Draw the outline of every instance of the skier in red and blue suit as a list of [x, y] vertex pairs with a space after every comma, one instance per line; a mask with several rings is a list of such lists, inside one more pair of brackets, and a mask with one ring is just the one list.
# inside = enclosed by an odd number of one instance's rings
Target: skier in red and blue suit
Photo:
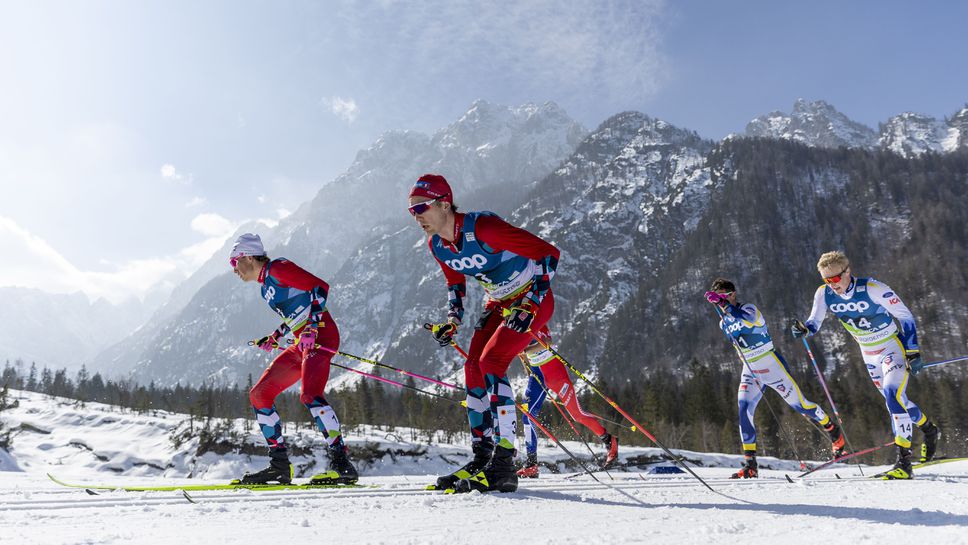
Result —
[[550, 286], [561, 253], [555, 246], [527, 231], [511, 225], [491, 212], [458, 213], [450, 186], [443, 176], [428, 174], [418, 178], [409, 195], [409, 210], [427, 236], [429, 248], [445, 276], [449, 294], [447, 322], [432, 325], [431, 331], [441, 347], [451, 344], [464, 316], [463, 299], [466, 294], [466, 276], [472, 276], [482, 285], [486, 295], [482, 314], [476, 325], [464, 367], [467, 395], [466, 399], [474, 457], [469, 463], [451, 474], [438, 478], [436, 487], [447, 488], [513, 491], [517, 489], [517, 477], [513, 463], [516, 417], [514, 397], [506, 374], [510, 363], [533, 340], [530, 331], [538, 331], [547, 324], [554, 311], [554, 300]]
[[[588, 428], [597, 436], [607, 451], [601, 466], [604, 470], [612, 466], [618, 456], [618, 439], [606, 431], [598, 416], [587, 412], [580, 406], [575, 388], [562, 361], [548, 346], [553, 343], [547, 326], [536, 333], [543, 345], [535, 338], [522, 354], [527, 360], [529, 379], [525, 394], [527, 401], [525, 407], [531, 415], [537, 417], [549, 392], [568, 412], [572, 419]], [[538, 436], [534, 426], [529, 419], [523, 419], [527, 455], [523, 466], [517, 473], [520, 478], [537, 478], [540, 472], [537, 459], [537, 446]]]
[[283, 322], [274, 332], [254, 342], [257, 347], [269, 353], [281, 347], [283, 338], [291, 332], [297, 340], [274, 359], [250, 391], [250, 398], [261, 430], [269, 446], [270, 465], [266, 469], [244, 475], [238, 484], [290, 483], [293, 475], [279, 415], [274, 405], [275, 397], [301, 379], [301, 400], [308, 409], [327, 443], [330, 460], [330, 471], [312, 477], [311, 484], [350, 484], [358, 481], [357, 471], [348, 459], [338, 419], [335, 412], [323, 395], [329, 375], [331, 360], [340, 343], [338, 327], [326, 308], [329, 285], [285, 258], [268, 259], [259, 235], [247, 233], [239, 237], [230, 253], [230, 265], [242, 281], [260, 282], [262, 296], [272, 310], [282, 317]]

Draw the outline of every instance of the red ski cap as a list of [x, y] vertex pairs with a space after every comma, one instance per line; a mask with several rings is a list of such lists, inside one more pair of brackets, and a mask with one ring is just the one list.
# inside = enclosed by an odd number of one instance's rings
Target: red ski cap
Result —
[[453, 197], [451, 189], [446, 179], [442, 176], [434, 174], [425, 174], [419, 178], [409, 193], [409, 197], [421, 196], [453, 204]]

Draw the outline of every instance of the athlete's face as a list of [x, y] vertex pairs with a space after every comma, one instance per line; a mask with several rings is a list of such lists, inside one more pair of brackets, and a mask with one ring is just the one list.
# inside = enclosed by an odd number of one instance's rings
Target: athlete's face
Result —
[[233, 272], [242, 280], [246, 282], [258, 280], [259, 273], [261, 270], [261, 264], [252, 257], [250, 256], [244, 256], [237, 259], [233, 268]]
[[834, 266], [818, 269], [825, 282], [835, 293], [840, 294], [845, 293], [851, 282], [852, 274], [849, 265], [847, 267]]
[[412, 207], [417, 204], [428, 203], [436, 200], [423, 196], [413, 196], [409, 198], [410, 210], [418, 224], [428, 237], [445, 234], [444, 229], [448, 223], [448, 219], [450, 207], [449, 203], [437, 201], [433, 202], [418, 213]]

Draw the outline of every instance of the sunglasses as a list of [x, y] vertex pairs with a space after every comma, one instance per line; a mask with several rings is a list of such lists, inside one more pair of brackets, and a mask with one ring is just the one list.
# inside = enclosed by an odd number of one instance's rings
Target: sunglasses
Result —
[[229, 259], [229, 263], [234, 270], [237, 266], [239, 261], [242, 257], [246, 257], [243, 255], [239, 255], [241, 256], [231, 257]]
[[838, 274], [827, 277], [823, 277], [824, 282], [829, 285], [837, 284], [841, 282], [842, 279], [845, 272], [849, 269], [849, 264]]
[[412, 216], [425, 213], [430, 208], [432, 204], [444, 197], [439, 197], [432, 200], [424, 202], [418, 203], [408, 207], [408, 210]]

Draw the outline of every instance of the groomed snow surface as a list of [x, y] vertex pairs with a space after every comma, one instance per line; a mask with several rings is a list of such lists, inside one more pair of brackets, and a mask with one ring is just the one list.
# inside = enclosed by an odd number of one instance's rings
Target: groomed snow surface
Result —
[[[186, 417], [167, 413], [140, 415], [99, 404], [80, 405], [32, 393], [12, 392], [20, 406], [3, 412], [5, 426], [16, 430], [10, 455], [0, 454], [0, 544], [30, 544], [357, 543], [416, 544], [525, 543], [529, 544], [700, 543], [758, 544], [905, 543], [968, 544], [968, 461], [942, 464], [922, 469], [913, 481], [877, 481], [861, 477], [856, 466], [839, 465], [791, 485], [783, 474], [796, 475], [797, 463], [765, 458], [759, 480], [730, 481], [726, 478], [739, 464], [738, 456], [682, 452], [688, 458], [703, 463], [694, 470], [720, 493], [711, 492], [690, 476], [653, 474], [646, 469], [596, 474], [601, 483], [586, 475], [575, 478], [545, 472], [538, 480], [522, 480], [518, 493], [448, 495], [420, 490], [440, 471], [467, 458], [464, 445], [425, 445], [422, 455], [385, 457], [363, 467], [362, 487], [338, 490], [193, 492], [191, 504], [178, 492], [105, 492], [95, 495], [57, 485], [46, 478], [47, 471], [64, 480], [98, 484], [151, 485], [221, 483], [251, 467], [264, 467], [266, 458], [209, 454], [194, 460], [189, 443], [176, 450], [166, 438]], [[379, 444], [381, 448], [414, 450], [406, 429], [392, 434], [370, 429], [365, 437], [350, 437], [352, 444]], [[565, 459], [560, 450], [546, 445], [538, 455], [544, 460]], [[624, 448], [622, 457], [658, 454], [656, 449]], [[291, 431], [296, 440], [310, 440], [309, 432]], [[584, 449], [578, 442], [565, 444], [574, 453]], [[886, 467], [863, 467], [868, 476]], [[297, 466], [304, 467], [312, 460], [298, 459]]]

